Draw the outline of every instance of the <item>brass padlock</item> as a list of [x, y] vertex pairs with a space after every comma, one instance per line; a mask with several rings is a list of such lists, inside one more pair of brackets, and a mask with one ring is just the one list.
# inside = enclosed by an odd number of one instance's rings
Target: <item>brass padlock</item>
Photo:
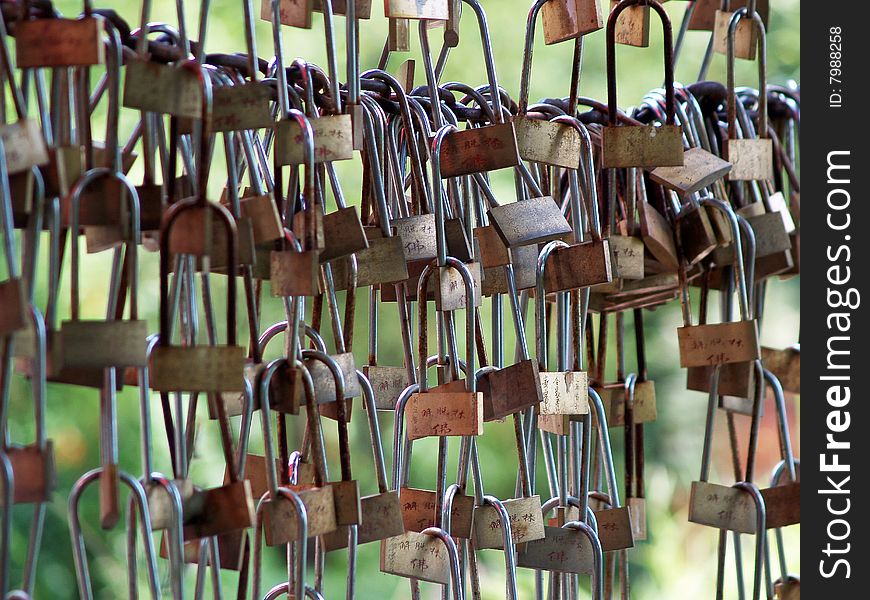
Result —
[[[650, 17], [650, 10], [649, 6], [643, 5], [635, 5], [626, 8], [616, 26], [615, 39], [617, 44], [627, 45], [637, 47], [649, 47]], [[619, 5], [620, 0], [610, 0], [611, 12]]]
[[[672, 34], [670, 21], [663, 7], [654, 0], [623, 0], [613, 9], [608, 20], [607, 35], [608, 124], [604, 129], [602, 141], [602, 167], [607, 168], [680, 166], [684, 164], [682, 137], [682, 128], [675, 124], [675, 111]], [[659, 127], [640, 125], [619, 126], [617, 120], [615, 40], [616, 26], [619, 17], [626, 9], [637, 6], [648, 7], [656, 11], [661, 19], [664, 32], [664, 61], [667, 122]]]
[[[90, 171], [78, 181], [71, 194], [71, 228], [72, 233], [71, 256], [71, 320], [62, 323], [60, 334], [62, 341], [62, 361], [65, 368], [80, 369], [114, 367], [120, 369], [146, 366], [146, 348], [147, 322], [138, 319], [138, 246], [140, 239], [138, 216], [139, 212], [135, 189], [122, 175], [102, 168]], [[78, 236], [80, 232], [79, 221], [80, 199], [83, 191], [102, 179], [112, 179], [119, 183], [127, 202], [127, 210], [131, 218], [129, 234], [124, 241], [130, 296], [130, 320], [81, 320], [79, 302], [80, 272]]]
[[[706, 198], [702, 203], [716, 207], [729, 217], [734, 247], [734, 275], [737, 281], [741, 320], [711, 325], [692, 326], [688, 298], [688, 290], [684, 281], [681, 287], [681, 302], [683, 306], [684, 327], [678, 328], [678, 336], [680, 351], [680, 363], [682, 367], [700, 367], [753, 361], [761, 357], [756, 320], [751, 315], [747, 292], [747, 285], [742, 246], [736, 217], [730, 207], [720, 201]], [[681, 268], [681, 279], [685, 277], [684, 264]]]
[[[727, 84], [728, 138], [725, 144], [725, 158], [733, 165], [728, 177], [732, 181], [773, 180], [773, 144], [768, 135], [766, 68], [766, 37], [763, 24], [757, 12], [749, 16], [746, 9], [740, 9], [730, 17], [727, 30]], [[735, 88], [735, 69], [736, 33], [741, 20], [750, 25], [757, 34], [757, 45], [760, 51], [759, 55], [758, 137], [753, 139], [750, 135], [738, 140], [737, 133], [737, 102]]]
[[[364, 398], [370, 432], [373, 444], [375, 474], [377, 481], [378, 493], [360, 498], [360, 523], [358, 529], [358, 543], [362, 544], [390, 538], [404, 533], [403, 520], [399, 491], [388, 489], [387, 476], [384, 466], [383, 448], [376, 410], [374, 389], [364, 375], [358, 375]], [[340, 527], [325, 537], [325, 544], [327, 551], [346, 547], [348, 539], [346, 527]]]
[[598, 30], [602, 28], [604, 23], [598, 0], [551, 0], [542, 6], [542, 13], [545, 43], [552, 44], [579, 37]]

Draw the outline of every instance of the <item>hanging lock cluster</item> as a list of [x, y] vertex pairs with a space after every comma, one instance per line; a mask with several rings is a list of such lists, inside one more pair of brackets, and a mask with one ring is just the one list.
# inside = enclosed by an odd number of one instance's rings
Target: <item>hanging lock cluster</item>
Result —
[[[202, 2], [197, 41], [183, 24], [152, 22], [144, 0], [138, 30], [86, 0], [81, 15], [63, 19], [46, 3], [3, 3], [2, 72], [12, 106], [0, 128], [0, 201], [6, 275], [0, 283], [0, 335], [2, 340], [0, 593], [33, 594], [47, 504], [57, 492], [54, 449], [45, 423], [50, 382], [98, 391], [100, 465], [80, 477], [69, 493], [69, 522], [80, 597], [94, 597], [79, 509], [86, 488], [98, 487], [100, 527], [113, 529], [124, 516], [121, 489], [129, 491], [128, 534], [141, 551], [151, 594], [160, 596], [159, 569], [168, 569], [171, 597], [186, 597], [185, 565], [197, 564], [197, 598], [207, 572], [238, 571], [238, 598], [322, 598], [323, 553], [348, 552], [348, 598], [353, 597], [357, 546], [379, 543], [381, 572], [408, 579], [415, 598], [423, 581], [442, 585], [457, 600], [480, 594], [475, 553], [494, 549], [504, 554], [507, 598], [517, 599], [517, 571], [550, 572], [548, 598], [573, 598], [588, 575], [594, 599], [629, 590], [628, 556], [657, 526], [646, 519], [644, 429], [671, 408], [658, 400], [647, 366], [644, 315], [665, 304], [681, 304], [683, 323], [673, 336], [689, 389], [709, 394], [701, 474], [691, 487], [689, 520], [733, 535], [740, 574], [739, 533], [755, 537], [753, 598], [799, 599], [799, 578], [787, 572], [781, 528], [800, 523], [799, 462], [792, 453], [785, 395], [800, 393], [799, 348], [762, 348], [759, 332], [768, 282], [799, 273], [798, 89], [766, 84], [766, 1], [691, 1], [675, 42], [668, 12], [655, 0], [534, 0], [527, 21], [518, 101], [499, 85], [484, 5], [486, 0], [384, 0], [389, 33], [377, 68], [359, 70], [359, 22], [373, 17], [371, 0], [242, 0], [245, 52], [205, 53], [209, 2]], [[648, 47], [651, 20], [663, 28], [664, 83], [628, 112], [617, 107], [617, 44]], [[547, 45], [574, 41], [567, 97], [530, 103], [532, 53], [539, 16]], [[478, 441], [492, 425], [509, 419], [515, 429], [516, 487], [499, 498], [483, 489], [494, 468], [513, 473], [514, 463], [480, 464]], [[468, 52], [459, 36], [461, 9], [478, 26], [486, 77], [484, 85], [442, 81], [450, 51]], [[116, 400], [122, 388], [139, 389], [141, 475], [120, 469]], [[748, 448], [730, 436], [734, 484], [710, 483], [715, 417], [724, 414], [734, 434], [739, 414], [749, 417]], [[602, 28], [606, 49], [607, 99], [580, 96], [581, 40]], [[773, 397], [782, 457], [767, 488], [754, 482], [760, 418], [767, 397]], [[223, 455], [223, 480], [195, 481], [190, 470], [197, 427], [217, 428]], [[24, 445], [9, 425], [11, 375], [31, 380], [36, 440]], [[321, 26], [326, 38], [327, 68], [284, 56], [287, 29]], [[685, 36], [709, 31], [709, 49], [696, 84], [676, 84], [673, 71]], [[403, 362], [383, 365], [378, 359], [379, 313], [386, 311], [401, 337]], [[356, 398], [363, 406], [355, 421], [370, 441], [373, 468], [352, 470], [350, 424]], [[287, 548], [287, 579], [262, 587], [263, 544]], [[11, 509], [21, 504], [34, 506], [33, 532], [26, 544], [11, 544]], [[415, 88], [413, 60], [388, 73], [391, 54], [409, 51], [416, 24], [425, 83]], [[369, 297], [367, 365], [353, 353], [357, 302]], [[430, 437], [437, 446], [434, 481], [412, 466], [413, 449]], [[335, 167], [339, 161], [362, 161], [362, 189], [348, 193]], [[758, 61], [758, 88], [735, 87], [735, 59]], [[335, 41], [336, 14], [345, 18], [348, 54], [341, 74]], [[497, 197], [490, 172], [513, 173], [515, 198]], [[619, 482], [609, 430], [623, 428], [624, 472]], [[725, 54], [726, 84], [705, 80], [713, 54]], [[261, 59], [255, 45], [255, 27], [271, 27], [274, 47]], [[81, 264], [97, 253], [111, 255], [109, 279]], [[768, 528], [777, 532], [780, 576], [770, 574]], [[516, 339], [513, 359], [505, 357], [504, 301]], [[159, 266], [159, 283], [140, 286], [140, 263]], [[160, 303], [156, 327], [141, 315], [144, 296]], [[162, 412], [165, 440], [152, 437], [151, 406]], [[392, 415], [392, 453], [385, 453], [381, 424]], [[456, 479], [448, 477], [449, 446], [459, 446]], [[220, 197], [209, 197], [219, 169], [227, 174]], [[720, 317], [708, 315], [710, 291], [719, 291]], [[263, 322], [268, 303], [284, 313], [283, 321]], [[429, 49], [433, 30], [444, 34], [436, 60]], [[627, 318], [634, 328], [633, 358], [624, 343]], [[339, 476], [329, 474], [329, 455], [338, 452]], [[672, 356], [656, 356], [649, 369], [668, 366]], [[306, 578], [310, 543], [317, 575]], [[99, 301], [102, 319], [83, 317]], [[170, 459], [158, 470], [155, 445]], [[211, 164], [220, 145], [226, 165]], [[123, 140], [121, 121], [134, 125]], [[480, 318], [489, 303], [491, 324]]]

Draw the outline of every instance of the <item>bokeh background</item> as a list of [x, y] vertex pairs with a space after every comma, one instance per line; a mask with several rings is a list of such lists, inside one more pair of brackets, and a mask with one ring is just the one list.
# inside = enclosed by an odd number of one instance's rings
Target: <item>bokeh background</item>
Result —
[[[634, 598], [712, 597], [715, 578], [716, 531], [687, 523], [688, 490], [699, 471], [706, 395], [685, 390], [685, 374], [678, 367], [675, 329], [681, 322], [675, 303], [648, 314], [646, 323], [650, 376], [656, 381], [659, 420], [646, 428], [646, 484], [650, 537], [630, 552]], [[78, 476], [99, 464], [97, 391], [52, 385], [48, 386], [48, 431], [55, 444], [59, 486], [47, 514], [35, 598], [72, 598], [78, 596], [68, 531], [67, 495]], [[121, 529], [105, 533], [98, 527], [96, 489], [85, 496], [83, 515], [94, 590], [97, 598], [127, 597], [125, 538]], [[517, 97], [529, 0], [481, 0], [489, 20], [500, 85]], [[769, 80], [780, 84], [799, 79], [799, 0], [775, 0], [772, 4], [768, 41]], [[661, 30], [653, 23], [650, 49], [618, 47], [620, 106], [638, 102], [646, 91], [661, 84]], [[512, 428], [509, 422], [487, 424], [479, 445], [487, 492], [510, 497], [516, 475]], [[798, 341], [799, 282], [771, 280], [762, 332], [763, 344], [781, 348]], [[572, 43], [545, 47], [538, 31], [530, 99], [564, 96], [568, 91]], [[220, 0], [208, 7], [206, 46], [208, 52], [244, 51], [242, 3]], [[451, 53], [443, 79], [483, 85], [485, 77], [476, 22], [467, 10], [461, 26], [462, 44]], [[191, 476], [198, 485], [217, 485], [224, 476], [216, 423], [208, 420], [201, 402]], [[379, 573], [377, 543], [360, 547], [357, 575], [357, 598], [408, 598], [407, 581]], [[121, 468], [140, 477], [138, 393], [128, 386], [118, 397]], [[104, 313], [110, 253], [86, 256], [82, 292], [84, 315], [98, 318]], [[605, 99], [605, 35], [600, 31], [586, 37], [580, 90], [583, 95]], [[282, 28], [287, 60], [297, 56], [326, 67], [322, 16], [315, 15], [312, 31]], [[12, 389], [10, 428], [13, 441], [31, 440], [33, 431], [29, 382], [16, 375]], [[363, 493], [375, 493], [366, 420], [357, 416], [350, 424], [354, 465]], [[373, 2], [373, 19], [360, 22], [361, 67], [376, 66], [387, 31], [381, 2]], [[394, 304], [379, 307], [379, 356], [381, 364], [401, 365], [401, 343]], [[141, 255], [140, 309], [154, 331], [157, 327], [157, 254]], [[502, 553], [482, 550], [478, 553], [484, 599], [504, 598]], [[694, 82], [708, 35], [690, 31], [676, 71], [677, 81]], [[779, 459], [772, 410], [766, 411], [757, 473], [767, 474]], [[346, 554], [340, 551], [327, 556], [326, 598], [343, 597], [347, 575]], [[413, 484], [431, 487], [435, 466], [434, 442], [423, 440], [416, 445]], [[31, 511], [27, 508], [14, 509], [13, 574], [19, 575]], [[339, 165], [342, 185], [349, 202], [358, 203], [361, 169], [358, 158]], [[356, 330], [356, 364], [366, 364], [367, 294], [360, 294]], [[152, 404], [157, 469], [170, 473], [158, 401]], [[271, 586], [284, 578], [283, 553], [269, 548], [265, 553], [264, 585]], [[716, 469], [721, 481], [731, 481], [723, 418], [716, 437]], [[103, 0], [98, 7], [114, 8], [133, 26], [138, 25], [140, 5], [132, 0]], [[221, 149], [215, 154], [209, 185], [210, 196], [217, 199], [226, 180]], [[799, 573], [799, 525], [785, 532], [789, 570]], [[175, 5], [168, 0], [156, 0], [150, 20], [177, 23]], [[265, 21], [256, 22], [259, 56], [272, 55], [271, 26]], [[279, 302], [265, 295], [262, 328], [284, 318]], [[788, 399], [795, 450], [800, 456], [799, 399]], [[388, 67], [394, 72], [407, 57], [418, 59], [417, 84], [423, 83], [417, 40], [412, 38], [412, 53], [393, 56]], [[738, 60], [737, 84], [756, 86], [755, 64]], [[190, 38], [198, 38], [199, 6], [189, 1], [184, 9]], [[512, 201], [512, 179], [496, 174], [493, 179], [498, 197]], [[671, 1], [666, 6], [677, 31], [687, 3]], [[69, 269], [64, 271], [60, 320], [68, 317]], [[392, 416], [380, 416], [389, 466]], [[724, 57], [716, 55], [708, 77], [725, 81]], [[622, 472], [622, 433], [612, 430], [618, 474]], [[521, 597], [531, 597], [531, 572], [520, 570]], [[82, 5], [66, 0], [55, 3], [63, 15], [76, 15]], [[124, 113], [121, 123], [122, 139], [131, 133], [137, 115]], [[344, 57], [344, 18], [336, 17], [339, 57]], [[96, 139], [104, 127], [106, 106], [100, 106], [94, 127]], [[44, 307], [46, 267], [43, 255], [38, 299]], [[258, 452], [263, 448], [256, 418], [250, 451]], [[224, 593], [235, 593], [235, 574], [224, 574]], [[221, 314], [223, 282], [216, 276], [216, 310]], [[335, 449], [335, 427], [326, 427], [327, 442]], [[743, 552], [748, 564], [754, 547], [748, 538]], [[425, 597], [435, 597], [439, 589], [424, 584]], [[548, 498], [542, 470], [537, 491]], [[513, 351], [513, 334], [507, 327], [508, 357]], [[438, 29], [431, 34], [433, 49], [440, 46]], [[140, 164], [131, 172], [135, 182], [142, 180]], [[483, 312], [485, 327], [490, 323], [488, 301]], [[749, 420], [738, 417], [738, 427], [745, 431]], [[725, 597], [737, 597], [732, 582]], [[337, 472], [337, 456], [330, 455], [332, 469]], [[166, 585], [165, 563], [161, 563], [161, 580]], [[194, 574], [191, 568], [187, 577], [192, 587]]]

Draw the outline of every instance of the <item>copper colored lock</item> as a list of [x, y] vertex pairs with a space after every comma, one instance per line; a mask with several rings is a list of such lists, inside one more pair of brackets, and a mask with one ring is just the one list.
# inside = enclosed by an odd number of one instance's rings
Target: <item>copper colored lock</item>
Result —
[[550, 256], [551, 263], [548, 267], [544, 278], [546, 291], [550, 293], [582, 288], [611, 282], [614, 276], [612, 266], [612, 256], [608, 238], [596, 241], [584, 242], [570, 246], [557, 248]]
[[[388, 47], [391, 52], [410, 52], [410, 24], [408, 19], [402, 18], [394, 18], [390, 17], [388, 20]], [[412, 88], [404, 87], [407, 93]], [[399, 81], [406, 81], [404, 78]]]
[[[689, 31], [714, 31], [716, 13], [722, 6], [721, 0], [696, 0], [688, 27]], [[769, 11], [769, 0], [756, 0], [756, 11], [760, 13], [765, 24], [767, 26]], [[730, 0], [730, 10], [734, 11], [747, 6], [749, 0]]]
[[481, 435], [483, 431], [483, 395], [479, 392], [462, 392], [445, 393], [431, 392], [414, 394], [406, 407], [407, 434], [409, 441], [432, 436], [458, 436]]
[[772, 372], [779, 380], [784, 390], [791, 393], [800, 394], [800, 345], [798, 344], [791, 347], [780, 350], [767, 347], [762, 347], [762, 360], [765, 368]]
[[678, 336], [680, 351], [680, 367], [699, 367], [753, 361], [760, 357], [757, 325], [755, 319], [709, 325], [686, 326], [678, 328]]
[[45, 449], [40, 449], [38, 444], [26, 446], [13, 445], [3, 449], [10, 461], [14, 478], [13, 504], [49, 502], [57, 485], [53, 445], [52, 440], [47, 440]]
[[20, 119], [18, 120], [0, 125], [0, 138], [3, 142], [8, 175], [14, 175], [27, 170], [34, 166], [46, 165], [49, 161], [46, 145], [38, 122], [33, 119]]
[[270, 255], [270, 276], [272, 295], [277, 297], [298, 296], [316, 296], [319, 292], [319, 253], [315, 251], [298, 252], [291, 250], [272, 251]]
[[690, 265], [696, 265], [719, 247], [719, 242], [706, 209], [697, 205], [689, 205], [680, 212], [677, 218], [677, 226], [679, 231], [680, 249]]
[[[595, 388], [601, 399], [604, 409], [608, 427], [625, 426], [625, 383], [617, 383]], [[634, 398], [633, 419], [635, 424], [654, 422], [657, 418], [657, 412], [655, 386], [653, 381], [648, 380], [635, 383]]]
[[16, 62], [18, 67], [24, 69], [44, 67], [81, 67], [101, 64], [105, 62], [104, 44], [102, 39], [103, 29], [101, 20], [95, 17], [83, 17], [78, 19], [53, 18], [49, 19], [26, 19], [15, 23]]
[[[358, 268], [357, 279], [357, 287], [366, 287], [372, 285], [397, 283], [408, 279], [408, 266], [405, 260], [402, 241], [398, 236], [370, 239], [368, 248], [355, 253]], [[336, 291], [347, 289], [348, 258], [332, 262], [334, 283]]]
[[598, 30], [602, 28], [604, 23], [598, 0], [551, 0], [542, 6], [542, 13], [545, 43], [552, 44], [579, 37]]
[[368, 249], [369, 244], [358, 215], [356, 207], [346, 207], [324, 215], [323, 224], [324, 246], [320, 253], [320, 263], [326, 262]]
[[[517, 115], [512, 119], [515, 127], [519, 154], [523, 160], [567, 168], [576, 169], [580, 163], [581, 151], [581, 136], [575, 128], [567, 124], [530, 118], [522, 115]], [[543, 6], [545, 18], [547, 7], [557, 3], [551, 1]]]
[[[649, 47], [650, 11], [648, 6], [640, 5], [636, 5], [628, 8], [624, 11], [616, 25], [616, 33], [615, 35], [616, 43], [626, 45], [637, 47]], [[618, 5], [620, 0], [611, 0], [611, 12]]]
[[540, 403], [542, 399], [541, 382], [537, 363], [532, 360], [524, 360], [517, 363], [487, 373], [480, 378], [478, 386], [483, 395], [483, 414], [485, 422], [498, 420], [525, 410]]
[[239, 392], [243, 392], [243, 376], [245, 360], [245, 350], [240, 346], [197, 346], [179, 347], [161, 346], [155, 349], [151, 359], [151, 388], [156, 391]]
[[[279, 0], [278, 7], [279, 10], [280, 24], [305, 29], [310, 29], [312, 25], [313, 0]], [[261, 0], [261, 4], [260, 19], [272, 22], [272, 8], [273, 0]]]
[[[751, 22], [743, 21], [737, 25], [735, 40], [735, 56], [740, 59], [755, 60], [757, 52], [758, 35]], [[735, 12], [717, 10], [714, 17], [713, 38], [713, 50], [719, 54], [727, 54], [729, 24]]]
[[649, 172], [651, 180], [675, 192], [682, 197], [698, 192], [726, 176], [731, 170], [731, 164], [715, 155], [701, 148], [694, 147], [684, 151], [684, 161], [682, 166], [661, 166], [653, 169]]
[[[337, 525], [335, 511], [335, 504], [332, 486], [327, 484], [325, 487], [304, 489], [297, 486], [291, 487], [300, 497], [306, 508], [306, 513], [308, 520], [308, 537], [315, 537], [328, 534], [336, 529]], [[266, 545], [271, 546], [283, 546], [297, 540], [298, 536], [297, 516], [292, 502], [280, 497], [277, 502], [269, 499], [264, 516], [264, 531], [266, 535]]]
[[675, 272], [679, 265], [679, 260], [672, 230], [667, 220], [653, 207], [645, 202], [641, 202], [638, 206], [642, 237], [645, 247], [665, 269]]
[[270, 108], [270, 102], [272, 93], [268, 87], [258, 83], [245, 83], [247, 84], [225, 85], [213, 89], [213, 111], [211, 117], [210, 129], [214, 132], [222, 132], [252, 130], [257, 130], [271, 127], [274, 122]]
[[[602, 140], [602, 166], [606, 168], [683, 166], [684, 162], [682, 136], [682, 128], [676, 124], [675, 111], [672, 33], [670, 20], [662, 6], [654, 0], [623, 0], [612, 11], [608, 20], [607, 37], [608, 125], [604, 128]], [[617, 121], [616, 74], [616, 28], [620, 16], [629, 8], [654, 9], [661, 19], [664, 32], [664, 55], [666, 110], [667, 122], [659, 127], [642, 125], [619, 126]]]
[[26, 314], [26, 302], [22, 282], [19, 278], [15, 278], [0, 282], [0, 306], [4, 307], [0, 316], [0, 336], [4, 337], [22, 329], [27, 325]]

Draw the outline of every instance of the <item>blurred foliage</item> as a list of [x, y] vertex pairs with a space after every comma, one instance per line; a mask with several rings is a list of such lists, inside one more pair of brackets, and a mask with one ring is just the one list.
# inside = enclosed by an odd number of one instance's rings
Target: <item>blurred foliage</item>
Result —
[[[706, 396], [685, 390], [683, 373], [678, 369], [675, 330], [681, 313], [674, 303], [648, 315], [646, 322], [650, 375], [657, 383], [659, 420], [646, 428], [646, 484], [650, 537], [631, 552], [632, 589], [636, 598], [710, 597], [715, 576], [716, 532], [687, 523], [688, 487], [699, 471]], [[78, 476], [99, 464], [98, 399], [97, 391], [49, 385], [47, 429], [55, 444], [59, 487], [48, 508], [35, 597], [71, 598], [77, 596], [68, 529], [67, 496]], [[97, 598], [126, 597], [126, 552], [123, 531], [102, 532], [98, 527], [96, 490], [87, 491], [82, 514], [95, 594]], [[488, 14], [500, 84], [514, 97], [518, 94], [524, 31], [529, 0], [481, 0]], [[799, 0], [774, 1], [768, 37], [769, 81], [782, 83], [799, 77]], [[620, 105], [637, 103], [646, 91], [661, 84], [661, 29], [653, 23], [650, 49], [618, 48]], [[487, 491], [502, 497], [512, 496], [516, 467], [512, 428], [509, 422], [488, 424], [478, 446]], [[768, 287], [767, 305], [771, 307], [763, 323], [763, 343], [780, 348], [798, 339], [799, 282], [774, 280]], [[546, 46], [537, 32], [530, 99], [567, 95], [572, 43]], [[191, 477], [200, 485], [217, 485], [223, 477], [222, 459], [216, 426], [200, 403]], [[468, 10], [461, 27], [462, 44], [451, 52], [443, 80], [482, 84], [485, 80], [476, 22]], [[213, 2], [208, 11], [207, 51], [244, 51], [241, 2]], [[407, 582], [378, 572], [378, 543], [360, 547], [356, 577], [358, 597], [407, 598]], [[137, 475], [141, 472], [138, 393], [128, 386], [118, 398], [119, 444], [122, 469]], [[97, 317], [103, 313], [111, 252], [84, 258], [87, 278], [81, 291], [84, 314]], [[585, 37], [581, 95], [605, 99], [604, 31]], [[311, 62], [326, 66], [322, 18], [316, 15], [312, 31], [282, 29], [286, 57], [303, 56]], [[33, 439], [30, 385], [17, 375], [13, 380], [10, 419], [13, 441]], [[401, 365], [402, 353], [395, 305], [378, 306], [380, 364]], [[375, 493], [366, 422], [358, 413], [351, 425], [354, 465], [363, 494]], [[380, 3], [374, 1], [373, 18], [360, 24], [361, 68], [376, 66], [387, 30]], [[141, 257], [140, 312], [157, 331], [157, 256], [148, 252]], [[495, 551], [478, 552], [484, 599], [503, 598], [503, 555]], [[694, 82], [708, 37], [702, 32], [689, 32], [676, 73], [678, 81]], [[345, 552], [328, 555], [324, 588], [328, 598], [343, 596], [347, 573]], [[435, 467], [434, 442], [422, 440], [415, 455], [414, 484], [432, 486]], [[14, 509], [13, 572], [18, 578], [30, 524], [30, 508]], [[779, 458], [774, 425], [770, 413], [764, 419], [758, 473], [767, 473]], [[159, 402], [151, 398], [156, 469], [170, 472]], [[359, 294], [355, 332], [357, 365], [365, 364], [368, 323], [368, 295]], [[361, 168], [357, 160], [337, 165], [348, 201], [357, 203]], [[265, 553], [264, 586], [271, 586], [285, 577], [282, 552], [269, 548]], [[140, 6], [132, 0], [105, 0], [97, 5], [114, 8], [134, 27], [138, 24]], [[719, 423], [716, 445], [720, 480], [731, 480], [724, 424]], [[209, 190], [215, 199], [224, 185], [224, 159], [219, 148], [214, 157]], [[790, 569], [799, 573], [799, 528], [791, 528], [785, 535]], [[257, 48], [260, 56], [272, 55], [272, 34], [268, 23], [257, 21]], [[269, 299], [267, 287], [261, 328], [285, 318], [278, 302]], [[154, 3], [151, 21], [176, 22], [174, 4], [166, 0]], [[755, 64], [738, 60], [737, 84], [756, 85]], [[195, 40], [199, 13], [195, 2], [185, 6], [188, 35]], [[512, 180], [500, 173], [492, 178], [499, 197], [511, 198]], [[389, 466], [393, 417], [380, 415]], [[671, 2], [666, 5], [677, 32], [686, 2]], [[622, 471], [622, 432], [612, 431], [618, 476]], [[724, 57], [715, 55], [708, 78], [724, 80]], [[343, 74], [344, 18], [337, 17], [337, 49]], [[530, 597], [533, 584], [530, 572], [520, 570], [521, 597]], [[130, 135], [137, 116], [126, 111], [121, 122], [122, 139]], [[44, 307], [46, 261], [42, 252], [38, 302]], [[65, 0], [55, 4], [64, 15], [75, 15], [81, 5]], [[262, 451], [258, 419], [254, 421], [251, 452]], [[223, 283], [218, 275], [215, 287], [216, 314], [221, 314]], [[106, 107], [98, 106], [94, 137], [100, 139]], [[536, 492], [549, 498], [542, 463]], [[236, 575], [224, 574], [224, 593], [234, 590]], [[512, 327], [505, 328], [508, 356], [515, 346]], [[335, 430], [326, 426], [328, 448], [335, 448]], [[491, 321], [488, 301], [481, 315], [488, 330]], [[69, 298], [68, 268], [64, 276], [62, 299]], [[408, 55], [395, 56], [388, 66], [393, 71]], [[436, 597], [436, 587], [424, 585], [425, 597]], [[437, 29], [429, 34], [434, 49], [439, 46]], [[188, 570], [188, 591], [193, 590], [194, 572]], [[747, 430], [748, 420], [738, 417], [738, 429]], [[141, 180], [140, 164], [132, 172], [133, 181]], [[800, 417], [794, 409], [791, 420], [796, 428]], [[753, 549], [749, 539], [743, 556], [748, 557]], [[166, 584], [165, 563], [161, 563], [161, 579]], [[64, 302], [59, 321], [69, 314]], [[332, 469], [337, 472], [336, 456], [330, 456]], [[419, 59], [417, 85], [423, 82]], [[799, 435], [796, 431], [795, 447], [799, 454]], [[725, 597], [734, 597], [730, 586]], [[629, 357], [634, 345], [628, 340]]]

